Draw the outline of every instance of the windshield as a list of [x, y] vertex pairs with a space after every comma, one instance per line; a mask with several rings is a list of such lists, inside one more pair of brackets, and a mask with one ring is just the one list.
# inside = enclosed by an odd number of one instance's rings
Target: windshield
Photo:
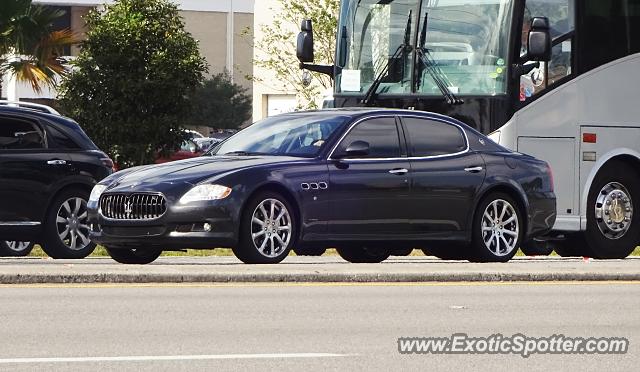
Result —
[[340, 115], [329, 115], [324, 113], [316, 114], [288, 114], [271, 117], [257, 122], [236, 134], [212, 149], [211, 155], [275, 155], [305, 157], [314, 157], [318, 155], [326, 143], [340, 126], [348, 120], [348, 116]]
[[493, 95], [506, 93], [509, 30], [511, 26], [512, 11], [512, 0], [454, 0], [422, 1], [422, 8], [418, 9], [420, 0], [344, 0], [341, 11], [338, 44], [339, 58], [345, 65], [336, 78], [336, 92], [346, 94], [361, 94], [369, 89], [377, 74], [389, 63], [389, 70], [377, 90], [379, 95], [416, 93], [424, 95], [442, 95], [441, 90], [421, 59], [416, 59], [416, 74], [413, 78], [414, 51], [410, 50], [391, 60], [396, 50], [405, 43], [408, 35], [411, 44], [428, 52], [429, 57], [441, 72], [451, 92], [455, 94], [472, 95]]

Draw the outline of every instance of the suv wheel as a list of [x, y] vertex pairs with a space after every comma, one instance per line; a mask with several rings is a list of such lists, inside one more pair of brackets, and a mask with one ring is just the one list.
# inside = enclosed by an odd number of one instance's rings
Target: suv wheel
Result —
[[42, 245], [43, 251], [53, 258], [66, 259], [77, 259], [84, 258], [93, 252], [97, 245], [89, 240], [89, 227], [87, 223], [88, 214], [87, 211], [87, 201], [90, 194], [84, 190], [74, 189], [70, 189], [62, 192], [53, 202], [50, 206], [45, 220], [44, 231], [44, 242]]
[[22, 257], [26, 256], [30, 254], [34, 247], [34, 242], [12, 241], [0, 241], [0, 257]]
[[387, 259], [392, 254], [388, 249], [380, 248], [358, 247], [349, 247], [342, 247], [336, 248], [339, 255], [345, 260], [352, 263], [380, 263]]
[[139, 249], [125, 248], [109, 247], [105, 247], [105, 248], [112, 259], [119, 263], [126, 264], [134, 264], [141, 265], [148, 264], [156, 260], [162, 253], [162, 249]]

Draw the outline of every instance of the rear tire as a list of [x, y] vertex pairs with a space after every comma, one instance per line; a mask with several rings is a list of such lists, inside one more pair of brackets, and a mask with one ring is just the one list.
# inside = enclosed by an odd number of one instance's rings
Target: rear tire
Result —
[[44, 242], [41, 244], [43, 251], [53, 258], [60, 259], [81, 259], [86, 257], [94, 251], [96, 244], [89, 240], [89, 227], [87, 224], [87, 201], [90, 195], [87, 191], [79, 189], [68, 189], [59, 194], [49, 207], [47, 213], [44, 225]]
[[549, 241], [539, 241], [534, 239], [528, 242], [521, 244], [520, 248], [523, 253], [527, 256], [549, 256], [554, 250], [554, 244]]
[[105, 247], [105, 248], [112, 259], [119, 263], [124, 264], [132, 264], [143, 265], [148, 264], [156, 260], [162, 253], [162, 249], [141, 249]]
[[21, 257], [28, 256], [34, 248], [35, 243], [31, 242], [13, 241], [0, 241], [0, 257]]
[[503, 193], [491, 193], [480, 202], [477, 208], [472, 226], [473, 232], [473, 237], [471, 245], [470, 260], [477, 262], [508, 262], [516, 253], [524, 235], [525, 226], [522, 217], [522, 213], [518, 205], [512, 197]]
[[321, 256], [326, 252], [326, 248], [324, 247], [305, 247], [301, 248], [294, 248], [293, 251], [299, 256]]
[[390, 251], [387, 249], [379, 248], [357, 247], [343, 247], [339, 248], [336, 248], [338, 254], [345, 260], [352, 263], [380, 263], [387, 259], [390, 255]]
[[640, 216], [635, 210], [640, 204], [640, 174], [633, 168], [621, 161], [614, 161], [598, 172], [590, 188], [587, 205], [587, 230], [585, 231], [586, 249], [584, 256], [602, 259], [623, 259], [633, 252], [640, 242]]
[[256, 194], [248, 203], [242, 215], [239, 242], [233, 249], [235, 256], [246, 264], [276, 264], [285, 259], [296, 242], [298, 232], [297, 221], [292, 207], [286, 198], [275, 192], [267, 191]]
[[566, 235], [564, 240], [554, 242], [554, 251], [561, 257], [582, 257], [587, 254], [588, 249], [586, 241], [583, 233], [574, 233], [572, 234]]

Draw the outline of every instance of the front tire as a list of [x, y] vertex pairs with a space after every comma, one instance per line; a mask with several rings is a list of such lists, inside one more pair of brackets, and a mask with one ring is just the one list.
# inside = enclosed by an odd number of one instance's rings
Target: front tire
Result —
[[112, 259], [119, 263], [124, 264], [132, 264], [143, 265], [148, 264], [156, 260], [162, 253], [162, 249], [140, 249], [105, 247], [105, 248]]
[[338, 254], [345, 260], [352, 263], [380, 263], [387, 259], [390, 255], [390, 250], [381, 248], [357, 247], [341, 247], [336, 249]]
[[31, 242], [15, 241], [0, 241], [0, 257], [24, 257], [30, 254], [34, 247], [35, 243]]
[[524, 225], [518, 205], [512, 197], [503, 193], [492, 193], [481, 201], [474, 216], [473, 229], [473, 237], [470, 260], [478, 262], [507, 262], [515, 255], [524, 235]]
[[42, 248], [50, 257], [58, 259], [78, 259], [85, 258], [94, 251], [96, 244], [89, 240], [89, 227], [87, 223], [87, 201], [90, 194], [86, 191], [78, 189], [68, 189], [59, 194], [49, 207], [45, 221], [44, 228], [44, 242], [41, 244]]
[[239, 244], [232, 249], [236, 257], [246, 264], [273, 264], [281, 262], [289, 253], [296, 241], [298, 230], [293, 208], [286, 198], [275, 192], [261, 192], [248, 202], [241, 221]]
[[587, 228], [585, 232], [586, 248], [585, 256], [603, 259], [623, 259], [633, 252], [640, 242], [640, 218], [634, 210], [636, 206], [640, 205], [640, 178], [637, 171], [623, 162], [616, 160], [598, 172], [590, 189], [587, 206]]

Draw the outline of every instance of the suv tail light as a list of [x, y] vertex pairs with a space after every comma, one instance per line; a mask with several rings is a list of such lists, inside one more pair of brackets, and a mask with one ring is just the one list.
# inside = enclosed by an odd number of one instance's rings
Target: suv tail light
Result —
[[117, 170], [113, 161], [108, 157], [102, 157], [100, 159], [102, 163], [105, 167], [111, 168], [113, 172], [116, 172]]

